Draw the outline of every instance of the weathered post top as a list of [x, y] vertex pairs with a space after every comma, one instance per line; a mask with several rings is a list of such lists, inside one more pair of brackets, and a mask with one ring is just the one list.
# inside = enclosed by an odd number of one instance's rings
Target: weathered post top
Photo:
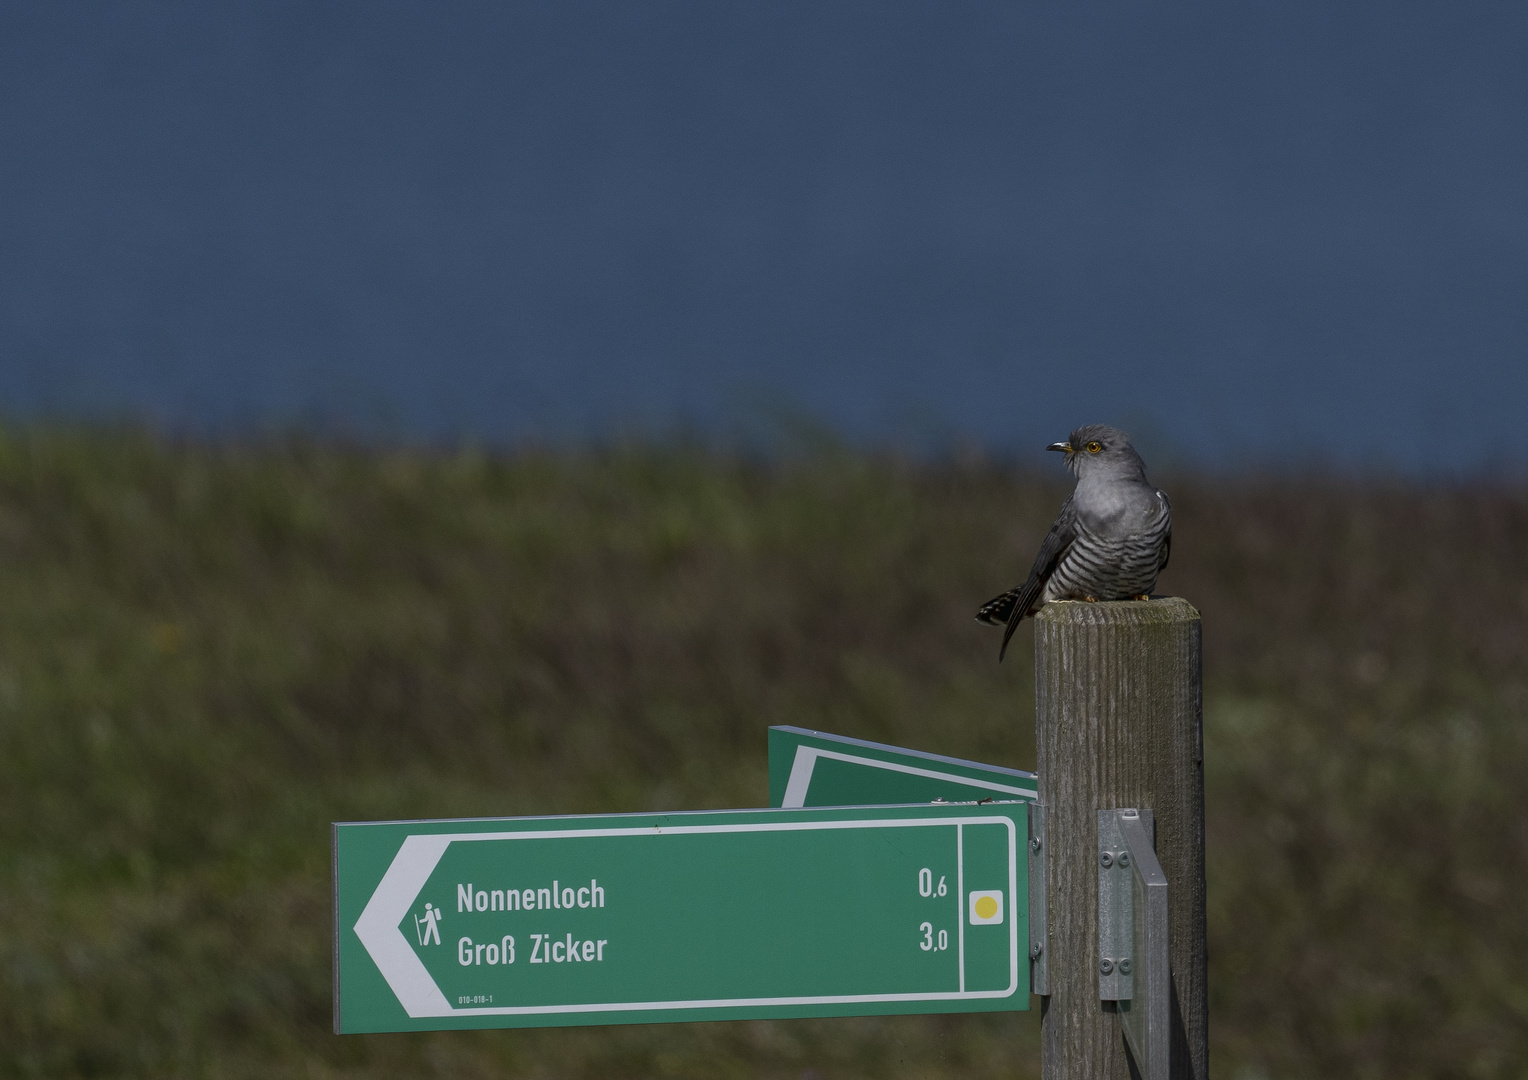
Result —
[[1048, 603], [1036, 615], [1036, 737], [1040, 802], [1045, 808], [1049, 919], [1047, 951], [1048, 995], [1043, 1004], [1043, 1075], [1049, 1080], [1125, 1080], [1131, 1075], [1114, 1001], [1100, 1001], [1098, 945], [1098, 809], [1149, 808], [1154, 812], [1156, 851], [1168, 881], [1173, 1079], [1207, 1077], [1207, 1017], [1200, 615], [1182, 598], [1156, 598], [1145, 601]]
[[1101, 623], [1116, 623], [1123, 622], [1135, 625], [1152, 623], [1199, 622], [1200, 614], [1185, 598], [1155, 596], [1148, 600], [1128, 600], [1107, 602], [1055, 601], [1043, 606], [1035, 616], [1035, 621], [1078, 621]]

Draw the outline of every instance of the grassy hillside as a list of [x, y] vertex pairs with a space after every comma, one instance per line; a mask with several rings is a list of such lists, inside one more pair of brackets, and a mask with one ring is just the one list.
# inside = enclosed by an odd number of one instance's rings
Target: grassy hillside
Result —
[[[344, 1037], [329, 1035], [328, 821], [342, 819], [747, 806], [765, 802], [765, 727], [788, 722], [1020, 767], [1033, 765], [1029, 631], [999, 667], [996, 632], [973, 623], [972, 610], [1025, 567], [1065, 488], [982, 464], [922, 467], [834, 454], [768, 468], [678, 448], [567, 455], [373, 453], [299, 444], [262, 449], [174, 448], [134, 435], [37, 431], [0, 434], [0, 1070], [18, 1076], [1010, 1077], [1038, 1074], [1037, 1014]], [[1162, 477], [1176, 504], [1175, 559], [1160, 589], [1189, 597], [1205, 615], [1213, 1059], [1217, 1077], [1500, 1077], [1528, 1075], [1528, 782], [1528, 493]]]

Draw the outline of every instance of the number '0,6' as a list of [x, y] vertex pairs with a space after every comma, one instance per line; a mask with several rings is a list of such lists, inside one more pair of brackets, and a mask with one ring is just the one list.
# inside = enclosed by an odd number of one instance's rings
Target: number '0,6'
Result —
[[921, 868], [918, 874], [918, 889], [920, 896], [927, 897], [936, 896], [943, 897], [947, 895], [946, 877], [941, 874], [936, 887], [933, 882], [933, 877], [930, 868]]
[[924, 921], [919, 928], [923, 935], [923, 939], [918, 946], [924, 951], [942, 951], [948, 949], [948, 932], [944, 929], [938, 930], [936, 936], [931, 923]]

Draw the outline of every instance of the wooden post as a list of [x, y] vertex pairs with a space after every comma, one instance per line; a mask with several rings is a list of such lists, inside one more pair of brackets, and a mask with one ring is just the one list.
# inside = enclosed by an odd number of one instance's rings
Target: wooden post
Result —
[[1045, 1080], [1127, 1080], [1132, 1074], [1115, 1004], [1099, 999], [1097, 809], [1136, 807], [1154, 810], [1156, 851], [1168, 880], [1173, 1080], [1207, 1080], [1207, 972], [1202, 751], [1201, 626], [1199, 613], [1182, 598], [1108, 603], [1062, 602], [1046, 604], [1036, 618], [1036, 735], [1040, 800], [1046, 808], [1045, 863], [1049, 890], [1048, 995], [1042, 1002], [1042, 1074]]

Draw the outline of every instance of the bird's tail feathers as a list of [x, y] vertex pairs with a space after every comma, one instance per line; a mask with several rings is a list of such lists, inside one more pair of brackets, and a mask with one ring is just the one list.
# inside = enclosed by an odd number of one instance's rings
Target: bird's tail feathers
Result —
[[1002, 644], [1000, 648], [999, 661], [1001, 662], [1006, 654], [1006, 650], [1013, 635], [1023, 617], [1028, 614], [1027, 605], [1022, 607], [1015, 605], [1010, 614], [1007, 622]]
[[996, 597], [981, 606], [976, 615], [977, 620], [992, 625], [1005, 626], [1005, 632], [999, 655], [999, 661], [1003, 659], [1010, 641], [1019, 623], [1028, 613], [1029, 604], [1025, 602], [1025, 586], [1019, 586]]
[[1002, 626], [1008, 624], [1014, 607], [1019, 598], [1023, 587], [1016, 587], [990, 600], [981, 606], [976, 615], [977, 620], [991, 625]]
[[1018, 625], [1026, 615], [1031, 614], [1034, 606], [1035, 593], [1038, 589], [1038, 582], [1029, 581], [996, 597], [981, 606], [976, 615], [977, 620], [992, 625], [1005, 626], [1005, 631], [998, 659], [1003, 659], [1010, 641]]

